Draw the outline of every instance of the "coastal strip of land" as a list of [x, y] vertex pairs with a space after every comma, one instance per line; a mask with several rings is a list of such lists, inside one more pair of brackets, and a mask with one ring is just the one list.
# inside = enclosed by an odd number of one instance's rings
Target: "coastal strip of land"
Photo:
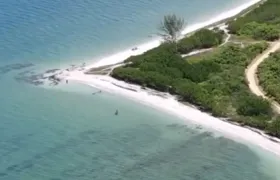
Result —
[[[208, 129], [217, 131], [223, 133], [224, 136], [231, 138], [239, 142], [249, 142], [268, 150], [280, 156], [280, 145], [277, 138], [273, 138], [273, 142], [266, 134], [255, 131], [249, 128], [233, 124], [218, 118], [214, 117], [207, 113], [205, 113], [196, 108], [188, 106], [178, 101], [176, 97], [167, 93], [159, 92], [148, 88], [144, 88], [138, 85], [131, 84], [126, 82], [115, 79], [107, 75], [87, 74], [84, 72], [88, 72], [93, 68], [98, 68], [104, 66], [108, 69], [108, 65], [121, 63], [131, 56], [136, 56], [160, 45], [160, 40], [153, 41], [142, 46], [138, 46], [137, 50], [133, 51], [130, 49], [128, 50], [104, 59], [98, 62], [85, 67], [85, 70], [81, 71], [77, 70], [70, 71], [66, 71], [60, 74], [59, 78], [78, 82], [89, 85], [96, 88], [123, 96], [144, 104], [156, 109], [172, 114], [184, 119], [189, 123], [193, 123], [201, 125]], [[207, 22], [201, 23], [188, 28], [185, 32], [190, 32], [209, 25], [227, 18], [231, 17], [260, 2], [261, 1], [251, 1], [246, 4], [226, 13]], [[102, 68], [97, 70], [102, 70]]]

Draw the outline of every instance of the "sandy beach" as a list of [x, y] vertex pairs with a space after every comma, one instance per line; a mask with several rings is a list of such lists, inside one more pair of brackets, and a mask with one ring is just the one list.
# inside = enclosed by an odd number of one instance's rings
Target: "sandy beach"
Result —
[[[94, 87], [107, 92], [116, 94], [165, 112], [174, 115], [183, 119], [188, 123], [193, 123], [199, 125], [201, 125], [207, 129], [216, 131], [221, 133], [226, 137], [230, 138], [238, 142], [250, 143], [261, 147], [280, 156], [280, 143], [271, 141], [268, 137], [263, 134], [255, 132], [247, 128], [232, 124], [224, 121], [218, 118], [216, 118], [193, 107], [187, 106], [177, 101], [176, 97], [169, 95], [171, 94], [157, 92], [149, 89], [143, 89], [139, 86], [126, 83], [115, 79], [106, 75], [97, 75], [85, 74], [85, 72], [92, 68], [120, 63], [131, 56], [141, 54], [160, 45], [160, 39], [155, 39], [156, 40], [137, 46], [137, 50], [133, 50], [129, 49], [124, 51], [102, 59], [95, 63], [85, 66], [83, 70], [71, 70], [65, 71], [59, 75], [59, 78], [70, 81], [74, 81]], [[189, 33], [201, 28], [234, 16], [255, 4], [260, 2], [262, 0], [253, 0], [249, 2], [229, 11], [222, 13], [218, 16], [213, 18], [208, 21], [199, 23], [189, 26], [183, 31], [182, 35]], [[276, 138], [275, 141], [279, 141]]]

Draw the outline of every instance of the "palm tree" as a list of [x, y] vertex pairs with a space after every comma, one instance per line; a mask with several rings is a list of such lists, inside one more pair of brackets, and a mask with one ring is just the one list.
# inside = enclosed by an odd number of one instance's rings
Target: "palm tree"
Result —
[[172, 15], [168, 15], [164, 16], [164, 18], [159, 27], [160, 32], [159, 35], [166, 41], [170, 43], [175, 43], [176, 47], [176, 51], [177, 49], [177, 40], [181, 32], [184, 27], [184, 19], [182, 18], [177, 17], [175, 14], [170, 14]]

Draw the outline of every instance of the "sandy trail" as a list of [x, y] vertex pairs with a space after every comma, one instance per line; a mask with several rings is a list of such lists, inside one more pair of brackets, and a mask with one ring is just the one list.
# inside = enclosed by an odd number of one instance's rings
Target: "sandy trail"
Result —
[[277, 41], [272, 43], [271, 43], [269, 48], [260, 55], [255, 58], [249, 65], [245, 71], [245, 73], [249, 88], [250, 88], [251, 92], [258, 96], [260, 96], [271, 101], [272, 107], [279, 115], [280, 113], [280, 104], [277, 103], [277, 102], [270, 99], [266, 96], [266, 94], [262, 89], [258, 82], [257, 73], [258, 67], [268, 56], [269, 58], [270, 53], [272, 53], [276, 51], [280, 48], [280, 40]]

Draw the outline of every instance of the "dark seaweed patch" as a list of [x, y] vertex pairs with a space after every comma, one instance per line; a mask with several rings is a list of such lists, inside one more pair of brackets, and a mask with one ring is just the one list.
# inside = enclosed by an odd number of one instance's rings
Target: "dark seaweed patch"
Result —
[[[45, 73], [36, 73], [32, 71], [26, 71], [18, 74], [15, 78], [18, 82], [22, 82], [30, 84], [37, 86], [39, 85], [43, 85], [46, 81], [47, 80], [49, 80], [51, 86], [52, 85], [56, 85], [62, 80], [56, 77], [57, 74], [53, 74], [49, 75]], [[59, 69], [54, 69], [52, 70], [48, 70], [48, 72], [54, 72], [58, 70]]]
[[19, 165], [16, 164], [12, 165], [6, 168], [6, 171], [13, 171], [19, 167], [17, 166]]
[[61, 69], [52, 69], [45, 71], [45, 73], [54, 73], [60, 70]]
[[[92, 130], [88, 130], [78, 134], [75, 138], [70, 138], [63, 143], [59, 144], [56, 145], [44, 152], [35, 154], [33, 157], [24, 161], [18, 162], [20, 163], [9, 165], [11, 166], [6, 167], [5, 171], [0, 173], [0, 177], [8, 175], [14, 173], [21, 173], [25, 171], [27, 171], [34, 167], [34, 165], [38, 162], [44, 157], [48, 157], [59, 152], [63, 152], [67, 149], [71, 149], [73, 147], [77, 147], [85, 143], [91, 143], [93, 135], [99, 135], [97, 131]], [[75, 170], [73, 169], [68, 170], [70, 171], [65, 171], [65, 173], [69, 175], [70, 174], [78, 178], [84, 176], [86, 170], [82, 170], [84, 166], [83, 164], [81, 167]], [[86, 157], [87, 155], [83, 152], [76, 152], [78, 155]], [[12, 141], [18, 142], [19, 138]]]
[[33, 167], [33, 163], [32, 160], [25, 160], [27, 161], [23, 161], [22, 163], [12, 165], [6, 168], [6, 171], [9, 172], [21, 172], [25, 170], [29, 169]]
[[0, 173], [0, 177], [3, 177], [8, 175], [5, 173]]
[[24, 64], [18, 63], [14, 64], [11, 64], [3, 66], [0, 66], [0, 74], [5, 74], [12, 71], [19, 70], [33, 66], [35, 66], [31, 63], [26, 63]]
[[41, 74], [37, 74], [33, 75], [29, 73], [31, 72], [26, 72], [23, 74], [24, 73], [17, 74], [19, 75], [15, 77], [15, 80], [19, 82], [29, 83], [30, 84], [38, 86], [38, 85], [42, 85], [45, 83], [42, 81], [44, 78], [45, 77]]
[[33, 166], [34, 165], [31, 160], [28, 160], [23, 162], [18, 170], [19, 172], [29, 169], [31, 169]]

